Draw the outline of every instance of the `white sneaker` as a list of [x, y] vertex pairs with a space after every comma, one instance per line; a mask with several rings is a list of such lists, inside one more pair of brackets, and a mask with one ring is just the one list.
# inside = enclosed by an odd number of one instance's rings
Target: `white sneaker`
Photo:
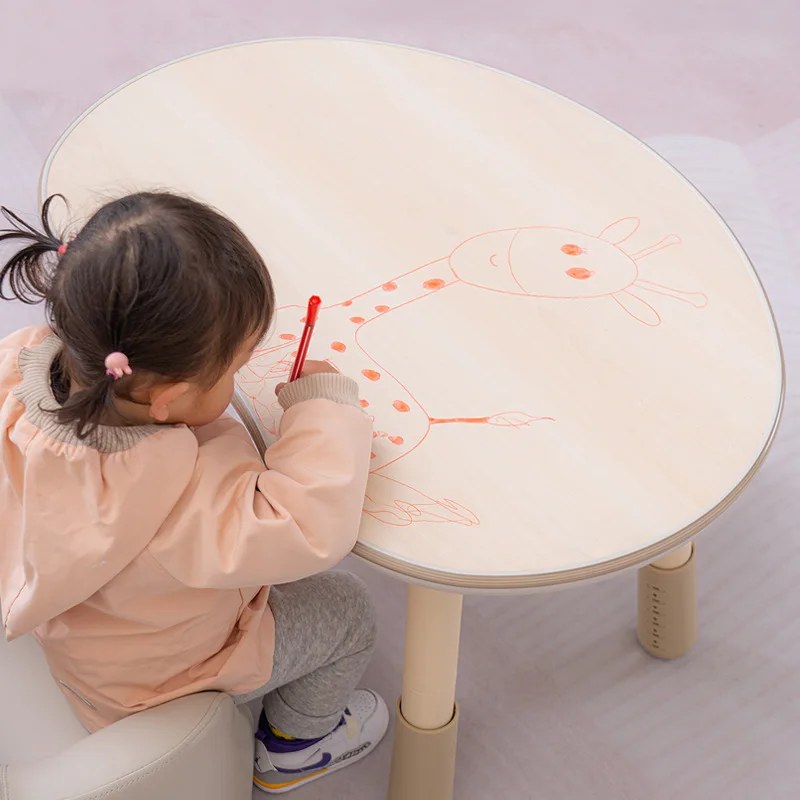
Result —
[[360, 689], [355, 691], [339, 725], [326, 736], [312, 740], [287, 740], [274, 735], [262, 711], [256, 738], [254, 782], [256, 787], [267, 793], [284, 793], [359, 761], [373, 750], [385, 735], [389, 721], [388, 709], [382, 698], [370, 690]]

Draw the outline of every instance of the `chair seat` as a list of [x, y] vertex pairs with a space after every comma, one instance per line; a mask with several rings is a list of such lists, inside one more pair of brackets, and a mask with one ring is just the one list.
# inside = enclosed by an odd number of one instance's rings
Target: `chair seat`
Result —
[[0, 713], [4, 722], [0, 727], [0, 763], [26, 762], [55, 755], [89, 735], [78, 720], [51, 675], [41, 648], [31, 636], [23, 636], [10, 643], [0, 634]]
[[253, 721], [245, 709], [235, 707], [231, 698], [222, 693], [208, 692], [188, 696], [131, 716], [90, 736], [77, 720], [66, 699], [50, 675], [43, 651], [30, 635], [9, 643], [0, 635], [0, 797], [21, 800], [79, 800], [173, 800], [177, 797], [191, 797], [197, 800], [249, 800], [252, 792]]

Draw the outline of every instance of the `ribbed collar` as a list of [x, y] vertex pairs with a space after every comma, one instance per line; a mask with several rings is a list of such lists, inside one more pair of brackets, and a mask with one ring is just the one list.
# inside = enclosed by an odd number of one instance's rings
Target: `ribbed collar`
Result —
[[60, 423], [54, 413], [60, 406], [53, 394], [50, 380], [52, 364], [62, 349], [62, 342], [53, 334], [35, 348], [23, 349], [19, 355], [18, 364], [22, 379], [14, 393], [26, 408], [25, 418], [48, 436], [69, 445], [89, 447], [103, 453], [113, 453], [129, 450], [145, 438], [161, 430], [164, 426], [152, 425], [128, 426], [99, 426], [84, 439], [79, 439], [72, 427]]

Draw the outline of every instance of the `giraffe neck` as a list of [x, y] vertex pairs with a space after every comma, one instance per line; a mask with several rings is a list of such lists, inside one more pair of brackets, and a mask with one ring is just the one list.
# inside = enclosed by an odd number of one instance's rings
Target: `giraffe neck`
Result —
[[[375, 422], [375, 440], [371, 465], [372, 472], [394, 463], [420, 444], [430, 429], [429, 415], [413, 395], [413, 387], [406, 387], [393, 371], [402, 365], [379, 363], [359, 342], [359, 332], [366, 324], [399, 308], [427, 297], [459, 281], [449, 267], [448, 258], [443, 258], [417, 268], [334, 305], [320, 309], [309, 357], [327, 359], [342, 372], [357, 379], [361, 392], [361, 405]], [[279, 413], [274, 400], [274, 383], [286, 379], [293, 364], [299, 331], [305, 309], [299, 306], [283, 306], [278, 311], [272, 343], [258, 351], [247, 368], [253, 374], [240, 380], [250, 386], [249, 394], [265, 429], [277, 431]]]
[[333, 306], [328, 307], [328, 313], [334, 309], [342, 309], [352, 323], [356, 325], [362, 324], [436, 292], [459, 281], [449, 267], [447, 258], [442, 258], [413, 270], [383, 283]]

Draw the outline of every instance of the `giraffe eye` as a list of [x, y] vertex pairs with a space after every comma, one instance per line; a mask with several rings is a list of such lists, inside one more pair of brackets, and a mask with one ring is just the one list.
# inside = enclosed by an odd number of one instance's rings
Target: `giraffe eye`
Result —
[[561, 247], [561, 251], [566, 254], [572, 256], [576, 256], [584, 254], [586, 252], [583, 248], [578, 245], [569, 243], [570, 244], [565, 244]]

